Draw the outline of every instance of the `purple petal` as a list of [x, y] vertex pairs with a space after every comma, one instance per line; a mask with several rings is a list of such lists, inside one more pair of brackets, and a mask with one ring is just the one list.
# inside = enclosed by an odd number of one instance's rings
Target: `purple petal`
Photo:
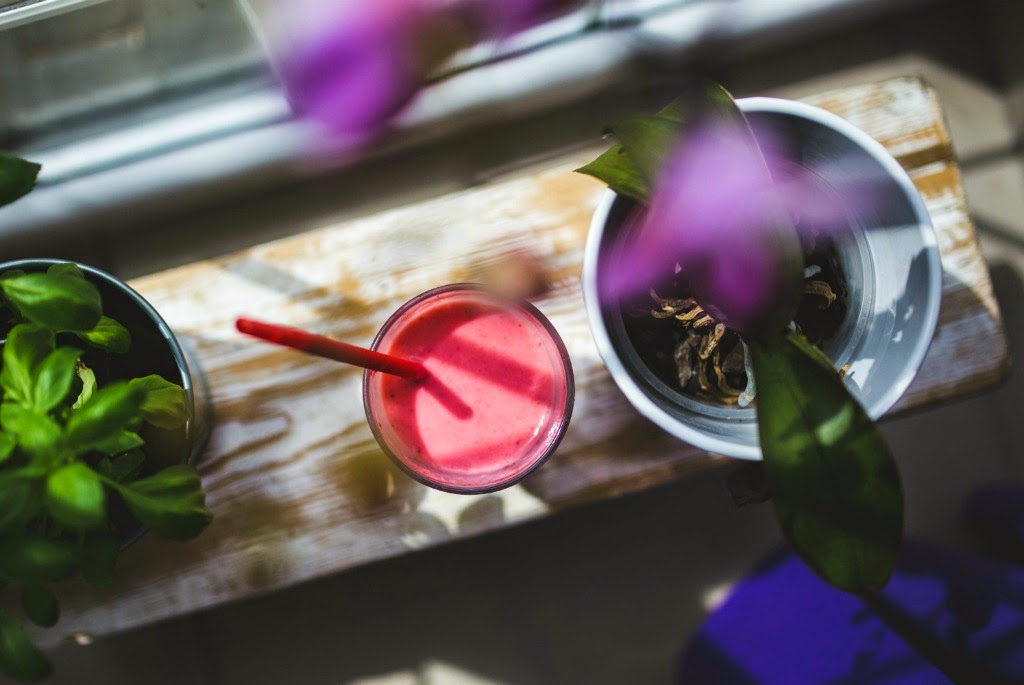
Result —
[[282, 37], [281, 74], [288, 98], [297, 113], [315, 119], [335, 133], [358, 138], [369, 136], [412, 99], [428, 68], [423, 62], [417, 41], [428, 22], [436, 15], [436, 4], [423, 0], [356, 0], [297, 4], [293, 9], [303, 16], [291, 18], [291, 25]]
[[765, 312], [778, 307], [779, 293], [792, 287], [790, 274], [780, 266], [779, 245], [773, 240], [777, 233], [769, 224], [780, 212], [780, 202], [761, 154], [741, 130], [710, 126], [687, 135], [669, 157], [662, 170], [635, 240], [622, 253], [611, 277], [610, 292], [621, 296], [627, 292], [645, 292], [652, 284], [652, 274], [669, 275], [676, 264], [686, 278], [699, 302], [718, 320], [743, 333], [765, 318]]

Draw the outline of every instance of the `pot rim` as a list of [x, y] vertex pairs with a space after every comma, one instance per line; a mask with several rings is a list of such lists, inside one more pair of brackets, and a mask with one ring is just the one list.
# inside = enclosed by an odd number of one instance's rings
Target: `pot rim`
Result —
[[[925, 204], [909, 176], [883, 145], [855, 126], [837, 115], [817, 107], [796, 101], [767, 97], [753, 97], [736, 100], [743, 114], [758, 113], [783, 114], [805, 119], [833, 130], [863, 149], [883, 170], [902, 193], [914, 215], [920, 235], [922, 252], [925, 256], [930, 291], [925, 310], [920, 313], [924, 334], [905, 355], [906, 361], [899, 375], [866, 410], [872, 420], [877, 420], [897, 402], [912, 382], [929, 348], [937, 326], [941, 297], [942, 268], [936, 235]], [[749, 445], [700, 431], [668, 413], [644, 391], [632, 377], [615, 349], [599, 303], [596, 271], [603, 234], [613, 205], [619, 195], [611, 189], [606, 189], [592, 217], [584, 252], [582, 285], [588, 320], [598, 351], [616, 384], [640, 413], [671, 434], [689, 443], [711, 452], [747, 460], [761, 460], [760, 444]]]

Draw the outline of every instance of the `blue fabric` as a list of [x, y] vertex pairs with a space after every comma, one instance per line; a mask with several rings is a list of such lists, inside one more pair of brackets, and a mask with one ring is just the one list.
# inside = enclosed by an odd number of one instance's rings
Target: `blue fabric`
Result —
[[[829, 587], [787, 550], [777, 554], [734, 588], [727, 600], [707, 620], [684, 653], [678, 680], [686, 685], [709, 683], [735, 685], [842, 685], [919, 685], [949, 682], [947, 678], [915, 652], [858, 598]], [[910, 541], [905, 543], [900, 563], [884, 594], [946, 646], [1016, 682], [1024, 683], [1024, 570]]]

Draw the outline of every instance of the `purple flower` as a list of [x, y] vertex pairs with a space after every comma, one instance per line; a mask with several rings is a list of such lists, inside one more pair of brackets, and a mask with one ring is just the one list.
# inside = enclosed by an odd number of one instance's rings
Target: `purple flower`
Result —
[[430, 73], [457, 51], [485, 38], [507, 36], [583, 3], [579, 0], [288, 0], [273, 21], [280, 69], [285, 91], [295, 113], [320, 122], [331, 134], [361, 142], [374, 135], [412, 100]]
[[297, 113], [317, 120], [333, 133], [359, 140], [372, 135], [391, 117], [409, 103], [431, 68], [460, 47], [456, 31], [446, 31], [453, 20], [445, 6], [433, 0], [324, 0], [319, 2], [297, 3], [285, 17], [287, 24], [279, 36], [281, 74], [289, 101]]
[[791, 320], [799, 300], [802, 279], [801, 256], [797, 234], [788, 218], [764, 157], [744, 129], [723, 125], [706, 125], [686, 134], [664, 163], [653, 191], [650, 205], [642, 215], [636, 234], [620, 254], [611, 272], [610, 287], [616, 295], [648, 289], [653, 279], [676, 272], [684, 276], [695, 299], [717, 320], [742, 333], [780, 332]]

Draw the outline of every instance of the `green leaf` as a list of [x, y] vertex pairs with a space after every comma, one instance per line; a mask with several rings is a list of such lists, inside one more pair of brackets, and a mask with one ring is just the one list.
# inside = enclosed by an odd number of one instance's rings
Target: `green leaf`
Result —
[[48, 676], [52, 670], [49, 662], [33, 643], [18, 619], [6, 612], [0, 611], [0, 671], [17, 680], [24, 682], [38, 681]]
[[97, 389], [97, 381], [94, 371], [80, 362], [77, 369], [77, 373], [82, 383], [82, 388], [77, 399], [72, 405], [72, 409], [78, 409], [84, 405], [93, 395]]
[[22, 538], [7, 542], [0, 549], [0, 574], [9, 579], [25, 582], [55, 582], [71, 575], [77, 567], [76, 553], [73, 546], [66, 542], [48, 538]]
[[102, 316], [95, 327], [90, 330], [76, 333], [79, 337], [95, 347], [118, 354], [124, 354], [129, 350], [131, 343], [131, 333], [121, 324], [108, 316]]
[[72, 412], [66, 426], [65, 437], [68, 448], [79, 454], [120, 435], [137, 415], [144, 396], [142, 392], [123, 380], [111, 384], [99, 390], [78, 409]]
[[103, 525], [106, 519], [106, 505], [105, 492], [98, 475], [84, 463], [75, 462], [62, 467], [51, 473], [47, 480], [46, 497], [47, 508], [55, 520], [72, 528], [83, 529], [97, 528]]
[[109, 586], [112, 579], [121, 544], [119, 540], [108, 534], [87, 536], [79, 554], [80, 572], [84, 580], [94, 588], [103, 588]]
[[182, 540], [197, 536], [212, 519], [212, 513], [205, 505], [205, 497], [198, 474], [190, 465], [175, 465], [152, 476], [127, 485], [109, 481], [121, 494], [126, 504], [139, 521], [164, 538]]
[[37, 625], [43, 627], [53, 627], [58, 622], [60, 613], [58, 602], [55, 597], [48, 589], [36, 584], [29, 584], [24, 587], [22, 594], [22, 605], [28, 618]]
[[898, 471], [889, 449], [863, 409], [849, 393], [830, 362], [796, 333], [750, 346], [758, 392], [757, 408], [765, 471], [779, 522], [788, 541], [807, 565], [833, 586], [857, 594], [879, 590], [888, 583], [902, 539], [903, 498]]
[[15, 439], [9, 434], [4, 432], [0, 432], [0, 463], [6, 461], [11, 455], [16, 444]]
[[[651, 188], [650, 182], [687, 123], [700, 117], [706, 116], [743, 121], [743, 117], [730, 94], [721, 85], [707, 81], [700, 91], [684, 97], [676, 98], [653, 117], [641, 117], [623, 122], [613, 127], [614, 134], [629, 135], [636, 145], [637, 136], [643, 137], [644, 133], [641, 129], [646, 121], [651, 130], [652, 136], [656, 136], [661, 147], [645, 143], [638, 149], [625, 150], [622, 144], [616, 144], [592, 162], [576, 170], [576, 172], [590, 175], [604, 182], [614, 191], [643, 203], [648, 201]], [[673, 135], [666, 135], [671, 128], [675, 130]], [[639, 167], [635, 156], [642, 161]]]
[[60, 426], [50, 417], [26, 408], [21, 405], [5, 401], [0, 406], [0, 424], [6, 432], [14, 436], [21, 447], [30, 454], [40, 456], [46, 456], [54, 454], [59, 444], [61, 436]]
[[8, 204], [22, 197], [33, 189], [41, 166], [12, 155], [0, 153], [0, 206]]
[[6, 470], [0, 473], [0, 532], [9, 527], [32, 516], [38, 504], [41, 489], [40, 482], [27, 477], [18, 471]]
[[52, 332], [31, 324], [19, 324], [8, 333], [3, 349], [3, 368], [0, 372], [0, 385], [3, 389], [8, 400], [12, 400], [23, 405], [31, 405], [33, 396], [36, 368], [54, 348], [54, 336]]
[[145, 397], [140, 408], [141, 415], [146, 422], [161, 428], [172, 429], [182, 426], [188, 418], [189, 412], [187, 396], [183, 388], [166, 380], [158, 375], [151, 375], [130, 381], [131, 386], [145, 393]]
[[101, 300], [99, 292], [93, 284], [72, 274], [58, 272], [54, 273], [32, 273], [10, 279], [0, 280], [0, 287], [25, 318], [46, 328], [56, 331], [88, 331], [96, 326], [101, 316]]
[[123, 454], [103, 457], [97, 465], [97, 470], [100, 475], [119, 483], [127, 483], [136, 479], [141, 472], [146, 458], [144, 453], [139, 450], [133, 450]]
[[617, 193], [643, 203], [647, 203], [649, 190], [647, 182], [626, 154], [621, 145], [617, 144], [591, 162], [575, 170], [578, 173], [589, 175], [605, 183], [609, 188]]
[[65, 275], [82, 280], [85, 280], [85, 275], [81, 268], [74, 262], [59, 262], [48, 267], [46, 273], [53, 275]]
[[130, 451], [142, 446], [145, 442], [137, 433], [125, 430], [109, 439], [100, 442], [95, 445], [95, 450], [105, 455], [110, 456], [122, 454]]
[[40, 363], [35, 375], [32, 404], [37, 411], [45, 414], [60, 404], [70, 390], [77, 370], [77, 362], [83, 351], [70, 347], [62, 347], [53, 351]]
[[681, 133], [680, 125], [676, 122], [662, 117], [638, 117], [623, 122], [613, 127], [613, 132], [620, 142], [622, 148], [643, 180], [646, 188], [653, 188], [666, 158], [672, 150]]

